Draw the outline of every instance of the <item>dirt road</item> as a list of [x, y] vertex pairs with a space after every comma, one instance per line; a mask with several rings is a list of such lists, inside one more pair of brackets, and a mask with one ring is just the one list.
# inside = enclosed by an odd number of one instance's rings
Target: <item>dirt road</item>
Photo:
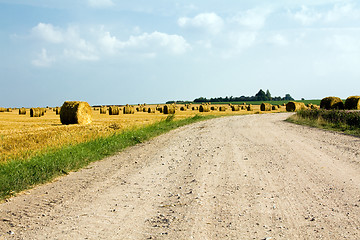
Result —
[[282, 121], [290, 115], [286, 113], [228, 117], [198, 123], [180, 128], [146, 143], [132, 147], [117, 155], [100, 161], [49, 184], [41, 186], [0, 205], [0, 239], [273, 239], [360, 239], [360, 138], [295, 125]]

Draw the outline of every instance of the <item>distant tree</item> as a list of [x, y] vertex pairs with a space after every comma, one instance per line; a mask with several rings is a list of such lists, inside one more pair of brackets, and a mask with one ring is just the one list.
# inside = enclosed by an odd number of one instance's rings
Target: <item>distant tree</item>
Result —
[[282, 99], [285, 100], [291, 100], [289, 101], [294, 100], [290, 95], [291, 94], [286, 94], [284, 98]]
[[267, 100], [271, 101], [272, 99], [270, 91], [267, 89], [266, 94]]
[[267, 97], [265, 93], [261, 88], [258, 93], [255, 95], [255, 99], [258, 101], [267, 101]]

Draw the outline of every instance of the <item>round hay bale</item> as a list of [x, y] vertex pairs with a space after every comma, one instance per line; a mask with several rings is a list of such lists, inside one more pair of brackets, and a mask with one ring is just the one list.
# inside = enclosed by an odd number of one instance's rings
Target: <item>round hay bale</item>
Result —
[[24, 108], [19, 108], [19, 115], [26, 115], [26, 109]]
[[207, 104], [202, 104], [201, 106], [200, 104], [199, 111], [200, 112], [210, 112], [210, 106]]
[[226, 111], [227, 110], [226, 106], [220, 106], [219, 109], [219, 111]]
[[44, 116], [46, 112], [46, 109], [44, 108], [40, 108], [41, 114], [41, 116]]
[[286, 104], [286, 111], [291, 112], [297, 111], [299, 110], [306, 109], [306, 107], [304, 103], [302, 102], [297, 102], [291, 101]]
[[148, 109], [148, 113], [155, 113], [155, 108], [153, 108], [149, 107]]
[[135, 108], [134, 107], [127, 104], [123, 109], [123, 114], [134, 114], [135, 112]]
[[101, 106], [100, 109], [100, 114], [106, 114], [107, 112], [107, 107], [103, 106]]
[[87, 102], [79, 101], [65, 101], [62, 106], [60, 110], [60, 120], [62, 124], [88, 124], [92, 122], [92, 109], [88, 103]]
[[55, 109], [56, 113], [56, 115], [59, 115], [60, 113], [61, 107], [56, 107], [56, 111]]
[[109, 109], [109, 115], [119, 115], [120, 114], [120, 110], [118, 106], [110, 106]]
[[24, 108], [19, 108], [19, 115], [26, 115], [26, 109]]
[[244, 106], [243, 104], [241, 107], [241, 110], [245, 110], [246, 108], [245, 104]]
[[0, 108], [0, 112], [5, 112], [7, 110], [5, 108], [1, 107]]
[[210, 110], [211, 109], [213, 111], [217, 111], [218, 109], [219, 108], [215, 106], [211, 106]]
[[232, 112], [233, 111], [240, 111], [240, 106], [238, 105], [231, 105]]
[[30, 117], [41, 117], [41, 112], [40, 108], [31, 108], [30, 111]]
[[271, 111], [272, 109], [272, 105], [269, 103], [262, 103], [260, 107], [260, 110], [263, 111]]
[[148, 112], [148, 108], [144, 107], [143, 107], [142, 111], [144, 112]]
[[336, 109], [344, 109], [344, 104], [342, 100], [338, 97], [325, 97], [327, 98], [323, 98], [320, 103], [320, 108], [327, 109], [325, 110]]
[[186, 111], [187, 109], [187, 107], [185, 106], [181, 106], [180, 109], [180, 111]]
[[249, 104], [247, 107], [247, 111], [253, 111], [254, 110], [252, 104]]
[[345, 109], [352, 110], [360, 110], [360, 96], [351, 96], [347, 98], [345, 102]]
[[272, 108], [272, 110], [278, 110], [278, 107], [275, 105], [273, 105]]
[[12, 112], [12, 108], [8, 108], [7, 107], [6, 112]]
[[166, 104], [163, 109], [163, 113], [166, 114], [175, 114], [176, 110], [174, 105]]

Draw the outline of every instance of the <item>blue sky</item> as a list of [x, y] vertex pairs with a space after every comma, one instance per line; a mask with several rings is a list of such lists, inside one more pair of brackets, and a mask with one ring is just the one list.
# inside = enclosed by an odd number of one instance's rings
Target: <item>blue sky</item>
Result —
[[269, 89], [273, 96], [283, 96], [289, 92], [294, 98], [317, 99], [329, 96], [347, 97], [351, 95], [360, 95], [360, 1], [330, 0], [279, 0], [274, 3], [266, 0], [227, 1], [201, 0], [197, 1], [141, 0], [124, 1], [112, 0], [81, 0], [77, 1], [63, 0], [0, 0], [0, 54], [1, 90], [0, 105], [6, 107], [58, 106], [67, 100], [83, 100], [92, 104], [118, 104], [159, 103], [171, 100], [192, 100], [198, 97], [253, 96], [260, 89]]

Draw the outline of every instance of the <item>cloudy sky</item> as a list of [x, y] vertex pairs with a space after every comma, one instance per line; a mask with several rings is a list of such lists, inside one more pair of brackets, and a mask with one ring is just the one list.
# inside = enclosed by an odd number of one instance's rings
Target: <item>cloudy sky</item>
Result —
[[360, 2], [356, 0], [279, 0], [275, 1], [255, 0], [200, 0], [196, 1], [186, 0], [131, 0], [0, 0], [0, 61], [1, 83], [0, 106], [59, 106], [66, 100], [83, 100], [92, 104], [160, 103], [170, 100], [192, 100], [198, 97], [253, 96], [261, 89], [269, 89], [273, 96], [283, 96], [288, 93], [295, 98], [317, 99], [329, 96], [338, 96], [344, 98], [351, 95], [360, 95]]

